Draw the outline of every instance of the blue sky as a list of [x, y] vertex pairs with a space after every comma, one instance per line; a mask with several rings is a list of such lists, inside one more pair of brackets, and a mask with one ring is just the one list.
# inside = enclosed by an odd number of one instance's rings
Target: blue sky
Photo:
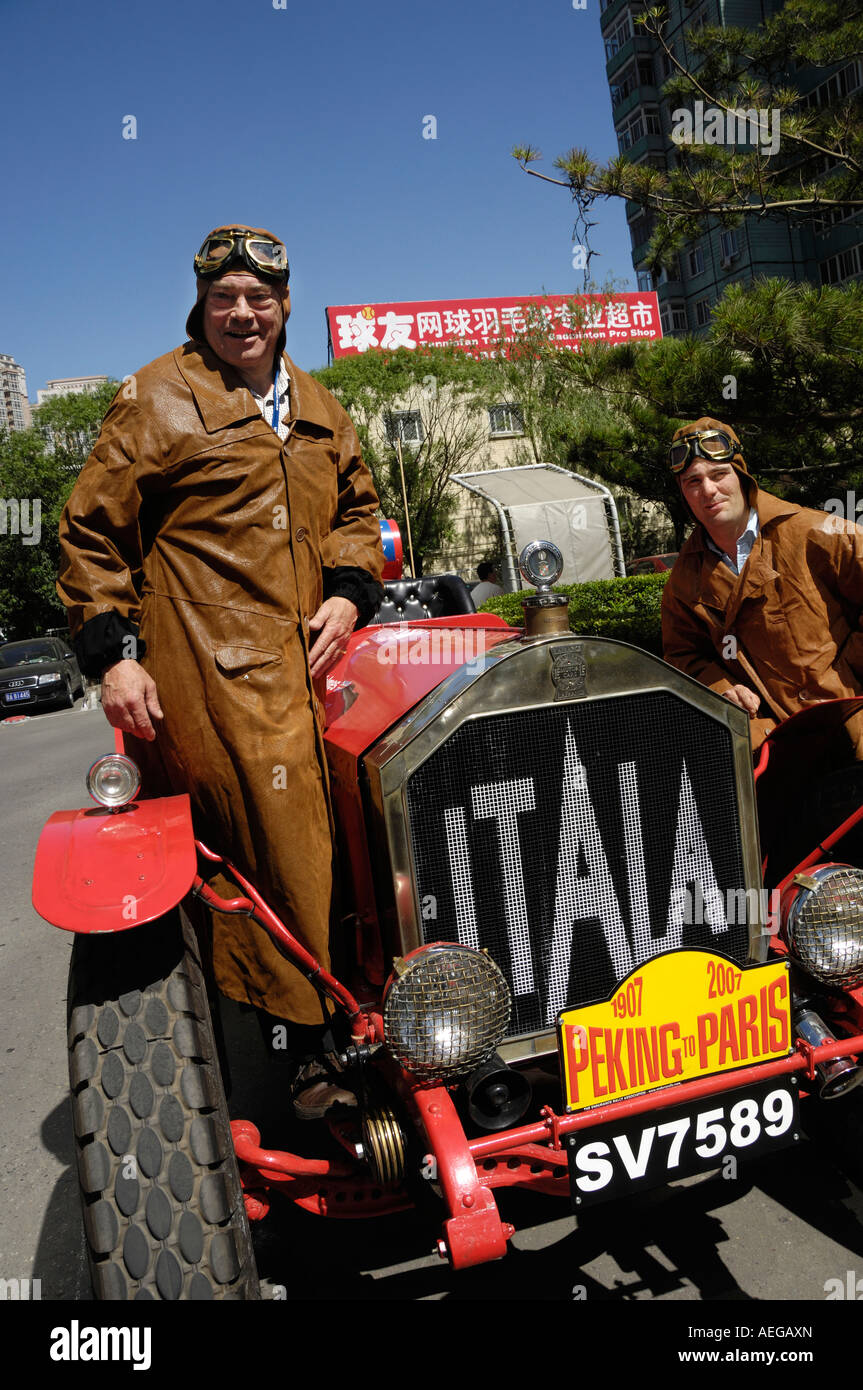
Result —
[[[288, 0], [284, 11], [266, 0], [0, 0], [5, 61], [0, 101], [5, 139], [6, 214], [0, 227], [3, 275], [0, 347], [24, 366], [31, 400], [48, 378], [101, 373], [120, 377], [183, 341], [185, 317], [194, 297], [193, 254], [210, 227], [234, 220], [270, 228], [285, 239], [291, 263], [292, 312], [287, 351], [307, 370], [326, 362], [326, 304], [574, 292], [583, 278], [572, 266], [573, 209], [568, 194], [523, 174], [508, 152], [516, 142], [538, 145], [547, 161], [577, 144], [604, 160], [616, 151], [596, 0], [575, 11], [570, 0], [365, 0]], [[596, 275], [635, 289], [622, 202], [595, 207]], [[437, 119], [437, 139], [423, 139], [423, 117]], [[136, 117], [137, 139], [123, 139], [123, 119]]]

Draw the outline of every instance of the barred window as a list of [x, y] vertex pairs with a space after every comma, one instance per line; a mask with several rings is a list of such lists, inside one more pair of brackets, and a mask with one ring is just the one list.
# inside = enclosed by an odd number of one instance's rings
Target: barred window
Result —
[[401, 412], [387, 412], [384, 417], [384, 424], [388, 443], [394, 446], [398, 440], [404, 445], [420, 445], [425, 438], [421, 415], [420, 411], [403, 411]]
[[489, 408], [489, 428], [491, 436], [506, 435], [521, 435], [524, 431], [523, 417], [520, 407], [513, 403], [502, 403]]

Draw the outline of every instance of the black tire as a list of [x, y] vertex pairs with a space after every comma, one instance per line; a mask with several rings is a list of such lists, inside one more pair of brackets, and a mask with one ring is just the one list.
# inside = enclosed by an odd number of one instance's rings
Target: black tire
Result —
[[62, 700], [63, 707], [68, 709], [74, 707], [76, 697], [73, 690], [71, 679], [67, 677], [65, 683], [65, 691]]
[[112, 935], [76, 936], [70, 970], [68, 1028], [73, 1117], [84, 1222], [94, 1295], [97, 1300], [259, 1299], [260, 1293], [197, 944], [188, 920], [177, 909], [157, 922]]

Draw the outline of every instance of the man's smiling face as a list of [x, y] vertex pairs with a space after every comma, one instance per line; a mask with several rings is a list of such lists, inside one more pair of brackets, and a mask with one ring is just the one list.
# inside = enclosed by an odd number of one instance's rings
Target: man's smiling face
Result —
[[277, 342], [283, 323], [283, 312], [277, 286], [272, 286], [246, 271], [229, 272], [215, 281], [207, 291], [203, 309], [203, 322], [206, 341], [216, 354], [243, 374], [255, 376], [271, 371]]
[[750, 509], [737, 472], [729, 463], [708, 461], [698, 458], [680, 476], [681, 491], [695, 519], [703, 524], [714, 540], [720, 543], [729, 536], [735, 540], [745, 531]]

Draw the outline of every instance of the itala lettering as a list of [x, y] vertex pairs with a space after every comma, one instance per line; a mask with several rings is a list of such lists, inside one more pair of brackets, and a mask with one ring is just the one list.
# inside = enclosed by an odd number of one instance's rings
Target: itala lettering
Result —
[[[557, 864], [549, 955], [559, 965], [549, 980], [542, 1008], [551, 1027], [566, 1004], [567, 987], [580, 923], [598, 923], [615, 976], [622, 978], [659, 951], [683, 947], [686, 927], [705, 924], [713, 936], [724, 936], [732, 924], [719, 885], [686, 761], [681, 759], [673, 864], [663, 903], [654, 921], [649, 911], [637, 764], [618, 763], [617, 778], [623, 836], [624, 883], [616, 886], [608, 857], [620, 858], [617, 845], [604, 843], [585, 768], [571, 726], [568, 722], [562, 750], [562, 777]], [[456, 931], [462, 944], [480, 946], [471, 844], [472, 826], [486, 820], [494, 824], [515, 996], [529, 995], [536, 987], [531, 924], [528, 919], [523, 852], [529, 850], [538, 801], [532, 776], [472, 786], [469, 802], [443, 808]], [[654, 1047], [642, 1039], [636, 1069], [660, 1075]], [[617, 1051], [613, 1050], [612, 1074], [616, 1068]]]

